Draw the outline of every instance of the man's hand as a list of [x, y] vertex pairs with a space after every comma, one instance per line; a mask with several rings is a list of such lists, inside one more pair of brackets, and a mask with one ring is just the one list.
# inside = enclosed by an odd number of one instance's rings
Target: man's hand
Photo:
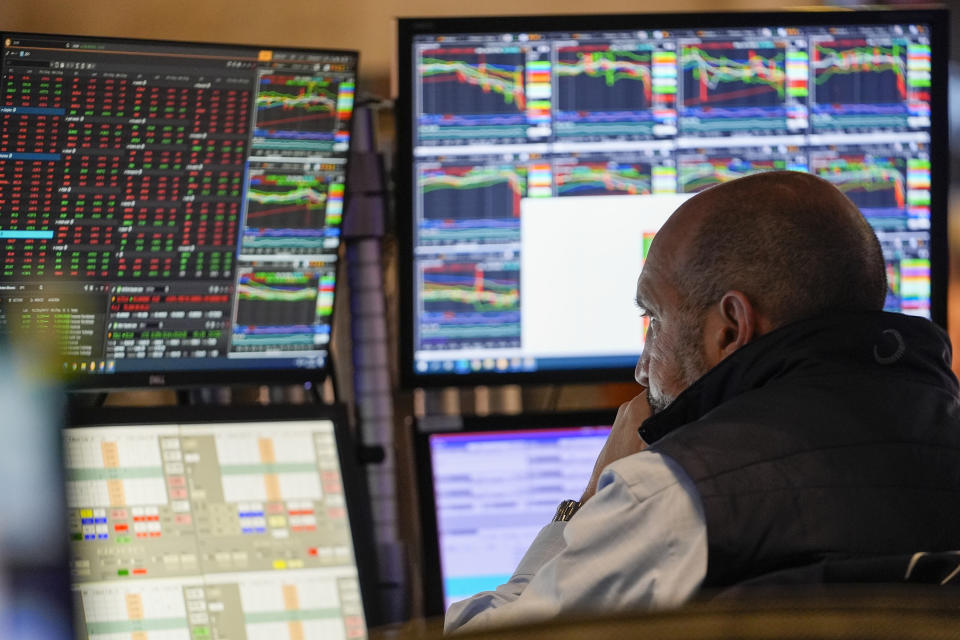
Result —
[[643, 450], [647, 446], [639, 436], [637, 431], [639, 427], [652, 413], [647, 397], [647, 392], [646, 389], [631, 400], [621, 405], [610, 433], [597, 459], [590, 479], [586, 489], [581, 499], [581, 504], [594, 495], [601, 473], [606, 466], [615, 461]]

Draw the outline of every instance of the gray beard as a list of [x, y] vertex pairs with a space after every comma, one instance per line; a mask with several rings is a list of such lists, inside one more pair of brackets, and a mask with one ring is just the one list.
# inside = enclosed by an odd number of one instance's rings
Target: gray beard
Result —
[[652, 411], [652, 415], [658, 414], [671, 404], [674, 398], [669, 398], [663, 395], [656, 393], [649, 389], [648, 388], [647, 395], [648, 403]]
[[[686, 389], [706, 373], [708, 369], [706, 364], [702, 347], [698, 333], [699, 324], [692, 324], [684, 327], [679, 343], [680, 347], [675, 356], [679, 360], [682, 390]], [[670, 397], [648, 388], [648, 402], [654, 415], [664, 410], [675, 400], [676, 396]]]
[[[685, 390], [695, 382], [707, 372], [707, 368], [700, 352], [692, 349], [681, 354], [682, 360], [683, 391]], [[676, 395], [672, 397], [647, 389], [648, 403], [652, 411], [652, 415], [659, 413], [668, 407], [676, 399]]]

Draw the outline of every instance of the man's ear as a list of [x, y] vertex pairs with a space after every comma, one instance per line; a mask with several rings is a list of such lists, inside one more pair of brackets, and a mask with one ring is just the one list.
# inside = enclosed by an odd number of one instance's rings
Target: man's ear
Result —
[[714, 366], [721, 361], [765, 331], [767, 323], [744, 293], [735, 289], [724, 293], [720, 301], [710, 310], [705, 327], [705, 347], [709, 366]]

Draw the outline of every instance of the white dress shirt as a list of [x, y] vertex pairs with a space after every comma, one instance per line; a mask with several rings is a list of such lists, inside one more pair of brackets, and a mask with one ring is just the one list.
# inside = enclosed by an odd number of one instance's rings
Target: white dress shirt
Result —
[[452, 604], [445, 616], [445, 631], [470, 630], [542, 620], [569, 613], [635, 611], [676, 607], [690, 598], [701, 584], [707, 570], [707, 535], [702, 505], [692, 480], [674, 460], [657, 452], [644, 451], [609, 464], [601, 475], [597, 491], [567, 523], [550, 523], [541, 530], [508, 582], [495, 589]]

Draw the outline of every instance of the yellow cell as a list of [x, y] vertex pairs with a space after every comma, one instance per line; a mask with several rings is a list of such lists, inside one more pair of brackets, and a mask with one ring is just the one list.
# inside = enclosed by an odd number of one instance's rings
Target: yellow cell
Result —
[[286, 561], [282, 560], [274, 560], [273, 565], [274, 569], [286, 569], [287, 565]]

